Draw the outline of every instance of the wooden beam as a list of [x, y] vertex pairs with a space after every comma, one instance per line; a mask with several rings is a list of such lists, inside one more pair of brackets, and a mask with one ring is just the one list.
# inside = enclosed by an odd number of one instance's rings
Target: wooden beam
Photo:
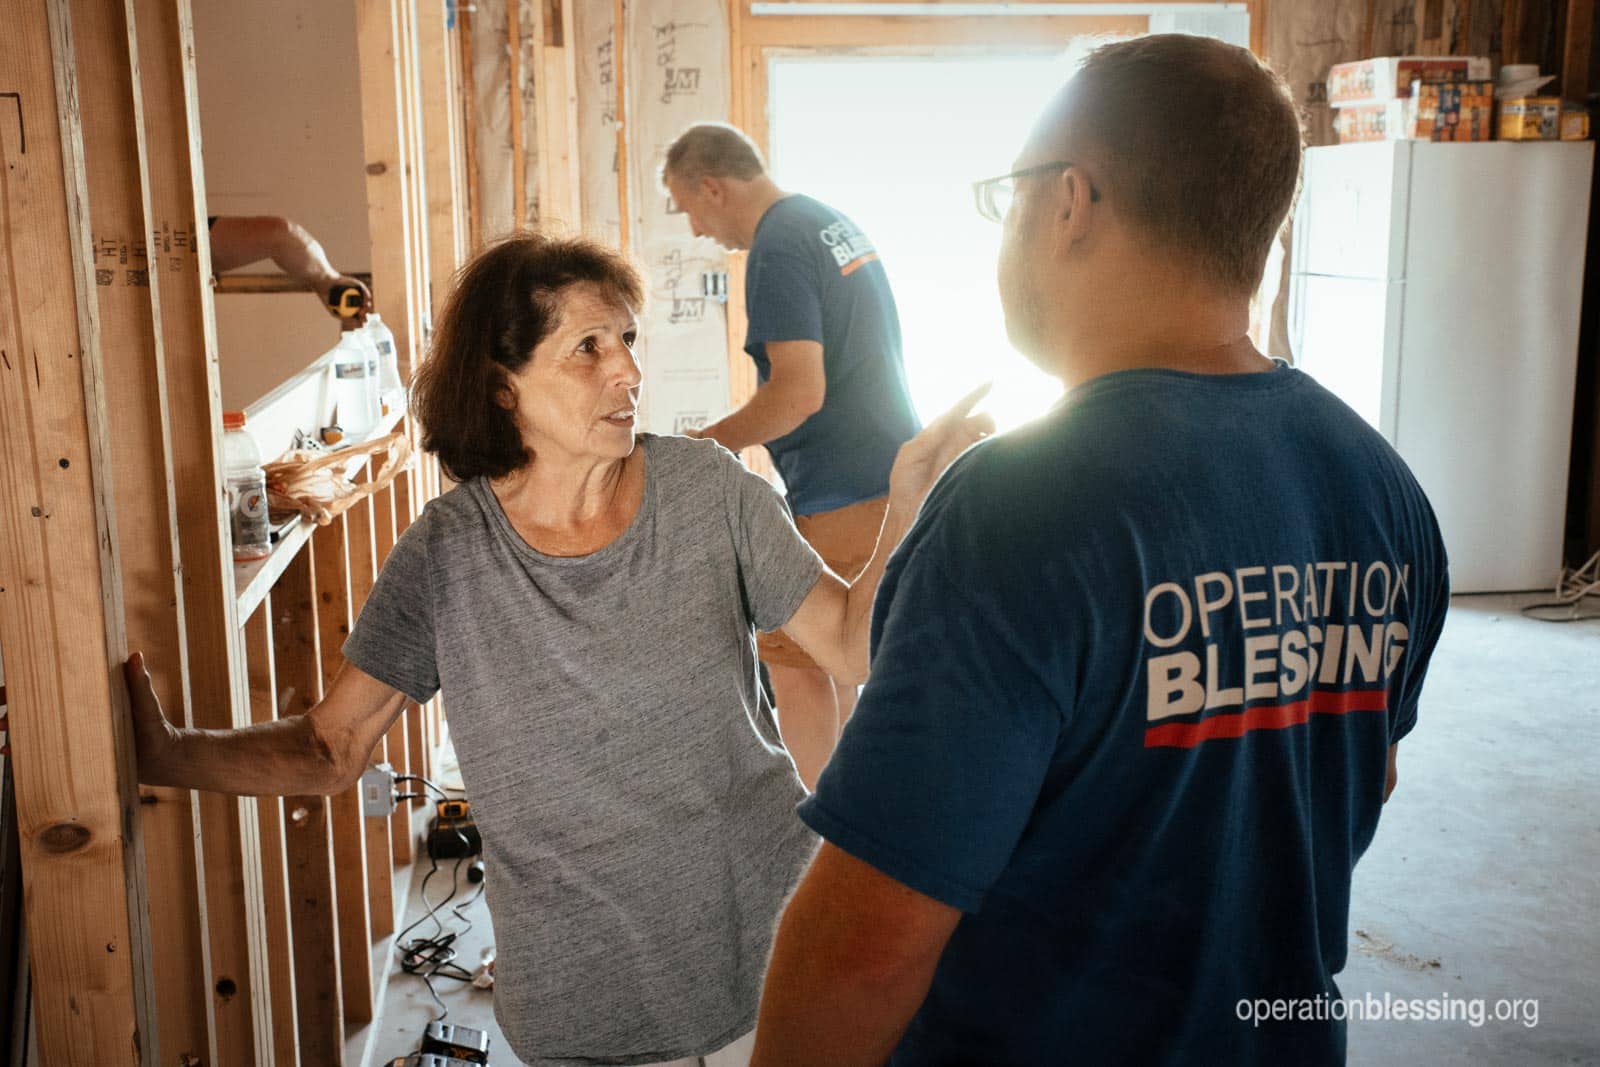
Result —
[[366, 184], [374, 299], [396, 339], [397, 356], [402, 374], [409, 379], [418, 358], [419, 323], [410, 260], [412, 218], [408, 208], [409, 182], [401, 99], [402, 89], [394, 0], [357, 0], [356, 7], [363, 139], [367, 177]]
[[523, 0], [505, 0], [508, 20], [507, 32], [509, 97], [513, 171], [512, 188], [514, 229], [522, 230], [530, 223], [527, 214], [527, 180], [522, 85], [522, 56], [520, 7]]
[[1587, 101], [1590, 90], [1590, 73], [1594, 28], [1595, 0], [1566, 0], [1564, 40], [1560, 85], [1562, 98], [1580, 102]]
[[[282, 797], [258, 797], [267, 941], [268, 971], [272, 992], [273, 1067], [297, 1067], [300, 1062], [294, 975], [294, 938], [284, 834]], [[272, 626], [272, 607], [270, 595], [244, 625], [244, 632], [252, 722], [269, 724], [278, 718]]]
[[[183, 604], [174, 575], [179, 572], [163, 347], [156, 320], [163, 275], [150, 267], [165, 265], [149, 236], [151, 160], [147, 156], [142, 94], [166, 72], [133, 74], [136, 35], [119, 3], [95, 2], [74, 7], [75, 42], [79, 67], [100, 73], [80, 87], [86, 147], [85, 172], [91, 202], [96, 280], [111, 280], [96, 291], [102, 331], [120, 341], [106, 349], [105, 367], [110, 433], [118, 443], [113, 482], [117, 495], [119, 546], [128, 638], [154, 665], [157, 694], [181, 726], [188, 723], [190, 699]], [[206, 912], [199, 882], [205, 868], [196, 852], [198, 813], [194, 795], [187, 790], [151, 789], [140, 792], [151, 902], [152, 951], [161, 1042], [169, 1054], [203, 1056], [211, 1053], [210, 952], [202, 931]]]
[[[204, 224], [206, 198], [201, 147], [193, 26], [189, 0], [130, 0], [139, 45], [141, 97], [149, 190], [147, 212], [152, 291], [157, 298], [173, 487], [173, 510], [182, 561], [179, 603], [186, 625], [190, 725], [206, 728], [235, 728], [251, 722], [243, 672], [221, 465], [220, 387], [208, 237]], [[273, 1019], [267, 952], [268, 917], [260, 860], [257, 801], [205, 793], [195, 798], [204, 844], [200, 873], [207, 930], [206, 973], [217, 1059], [271, 1062]]]
[[[363, 816], [361, 822], [365, 846], [364, 851], [367, 873], [366, 884], [371, 939], [380, 939], [394, 932], [393, 862], [388, 820]], [[349, 573], [352, 621], [358, 618], [376, 580], [377, 568], [374, 508], [370, 496], [345, 512], [349, 557]], [[375, 762], [388, 762], [386, 739], [381, 739], [368, 760]], [[370, 466], [360, 480], [365, 481], [370, 475]]]
[[[344, 1019], [340, 983], [341, 961], [327, 797], [304, 795], [283, 798], [285, 817], [284, 841], [295, 943], [294, 963], [298, 1036], [302, 1061], [309, 1065], [343, 1065]], [[321, 652], [313, 568], [315, 546], [310, 544], [292, 560], [271, 594], [274, 676], [281, 714], [302, 714], [322, 699]]]
[[425, 178], [428, 237], [429, 309], [434, 320], [438, 319], [451, 277], [464, 260], [466, 245], [460, 209], [464, 196], [461, 150], [461, 102], [452, 29], [447, 28], [444, 4], [425, 5], [416, 23], [418, 71], [420, 81], [423, 163]]
[[[327, 799], [333, 849], [341, 965], [340, 972], [343, 1007], [346, 1023], [370, 1023], [374, 1012], [373, 984], [370, 966], [371, 928], [367, 886], [368, 874], [361, 800], [358, 786]], [[327, 527], [320, 527], [312, 537], [323, 692], [327, 692], [344, 661], [341, 650], [351, 626], [350, 567], [346, 516], [342, 516]]]
[[[373, 502], [376, 565], [380, 573], [397, 539], [396, 528], [395, 493], [392, 485], [374, 495]], [[411, 803], [402, 803], [389, 819], [390, 853], [394, 864], [409, 864], [414, 856], [414, 844], [411, 829]], [[385, 748], [387, 758], [398, 776], [413, 773], [403, 714], [397, 719], [386, 735]], [[409, 786], [401, 792], [413, 792], [417, 790]]]
[[628, 138], [632, 131], [628, 128], [627, 81], [631, 74], [625, 59], [624, 30], [626, 23], [625, 0], [613, 0], [613, 57], [616, 98], [616, 163], [618, 182], [619, 214], [619, 247], [626, 252], [630, 249], [631, 233], [629, 178]]
[[394, 13], [402, 143], [407, 181], [406, 211], [410, 223], [406, 262], [408, 281], [412, 288], [414, 361], [420, 361], [426, 354], [432, 320], [429, 272], [431, 238], [428, 216], [428, 193], [429, 177], [426, 165], [422, 115], [423, 111], [419, 50], [417, 0], [393, 0], [391, 9]]
[[1072, 37], [1103, 34], [1130, 35], [1148, 30], [1148, 16], [1102, 15], [1016, 15], [990, 18], [958, 16], [767, 16], [746, 18], [740, 35], [744, 47], [814, 47], [849, 48], [933, 46], [976, 51], [996, 49], [1059, 52]]
[[73, 10], [65, 0], [9, 9], [0, 42], [0, 91], [12, 94], [0, 123], [0, 273], [10, 280], [0, 291], [0, 645], [5, 648], [9, 718], [37, 1036], [43, 1063], [135, 1065], [156, 1054], [156, 1007], [132, 735], [120, 665], [126, 650], [101, 335], [93, 264]]
[[458, 8], [458, 31], [460, 46], [460, 99], [457, 106], [461, 109], [465, 195], [466, 199], [467, 245], [462, 257], [476, 253], [483, 245], [483, 225], [479, 185], [477, 147], [477, 92], [473, 45], [475, 5], [465, 4]]

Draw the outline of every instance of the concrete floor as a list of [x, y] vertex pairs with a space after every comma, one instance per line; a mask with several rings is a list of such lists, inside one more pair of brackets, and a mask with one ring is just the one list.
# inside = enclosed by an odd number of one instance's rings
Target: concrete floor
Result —
[[1540, 597], [1456, 597], [1430, 671], [1416, 729], [1400, 747], [1399, 782], [1371, 847], [1356, 871], [1351, 912], [1352, 954], [1339, 982], [1346, 997], [1485, 998], [1489, 1012], [1501, 997], [1538, 1000], [1537, 1026], [1513, 1022], [1351, 1022], [1350, 1063], [1359, 1065], [1600, 1064], [1600, 751], [1600, 621], [1556, 625], [1523, 618], [1517, 608]]
[[[390, 972], [380, 1014], [372, 1026], [350, 1035], [345, 1060], [350, 1067], [385, 1067], [395, 1059], [416, 1052], [427, 1024], [440, 1015], [440, 1006], [431, 998], [421, 978], [400, 972], [392, 938], [387, 939]], [[495, 1067], [518, 1067], [520, 1061], [511, 1054], [493, 1014], [492, 993], [455, 980], [434, 978], [433, 987], [448, 1010], [447, 1023], [486, 1031], [490, 1038], [490, 1063]], [[456, 939], [457, 963], [470, 971], [477, 969], [482, 949], [493, 944], [493, 934], [486, 903], [481, 898], [460, 910], [473, 926]], [[422, 881], [430, 866], [426, 858], [421, 856], [413, 868], [404, 924], [413, 924], [426, 913], [421, 894]], [[427, 887], [427, 901], [437, 904], [449, 895], [453, 861], [443, 861]], [[467, 885], [463, 863], [460, 890], [451, 906], [466, 901], [476, 887]], [[465, 927], [444, 907], [437, 912], [449, 930], [460, 931]], [[404, 937], [431, 936], [437, 932], [430, 920]], [[362, 1049], [371, 1046], [366, 1060], [360, 1058]]]
[[[1456, 597], [1430, 673], [1417, 729], [1400, 748], [1400, 782], [1372, 846], [1356, 871], [1352, 905], [1350, 962], [1338, 981], [1347, 998], [1432, 999], [1440, 1005], [1482, 997], [1491, 1016], [1499, 999], [1537, 1000], [1537, 1025], [1514, 1021], [1352, 1021], [1349, 1062], [1355, 1065], [1600, 1065], [1600, 742], [1600, 621], [1562, 625], [1526, 620], [1516, 609], [1538, 597]], [[370, 1064], [375, 1067], [416, 1048], [422, 1028], [437, 1011], [418, 979], [397, 974], [390, 981]], [[490, 1031], [494, 1067], [516, 1066], [493, 1020], [490, 994], [449, 982], [439, 984], [453, 1022]], [[476, 927], [462, 942], [463, 959], [475, 964], [479, 949], [493, 938], [482, 901], [468, 911]], [[408, 922], [422, 911], [414, 887]]]

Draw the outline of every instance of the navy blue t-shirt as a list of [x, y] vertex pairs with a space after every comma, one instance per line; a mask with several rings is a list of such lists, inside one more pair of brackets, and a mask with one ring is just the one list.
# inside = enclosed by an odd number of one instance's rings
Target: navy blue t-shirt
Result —
[[1344, 1027], [1334, 1022], [1244, 1022], [1236, 1013], [1240, 999], [1338, 997], [1333, 975], [1345, 965], [1351, 871], [1375, 833], [1384, 794], [1388, 748], [1414, 726], [1421, 683], [1448, 604], [1445, 552], [1428, 502], [1398, 455], [1357, 415], [1299, 370], [1218, 377], [1145, 369], [1104, 376], [1075, 390], [1045, 419], [969, 450], [936, 487], [884, 577], [874, 610], [872, 675], [802, 818], [828, 840], [909, 887], [964, 911], [926, 997], [891, 1061], [894, 1065], [1112, 1063], [1311, 1065], [1344, 1063]]
[[814, 340], [822, 345], [826, 379], [824, 405], [794, 431], [765, 445], [786, 485], [791, 508], [797, 515], [829, 511], [883, 495], [888, 489], [889, 472], [899, 447], [921, 428], [909, 396], [903, 365], [899, 317], [886, 274], [871, 241], [846, 217], [812, 198], [793, 194], [776, 202], [760, 219], [749, 253], [746, 270], [747, 352], [755, 361], [761, 383], [771, 378], [766, 346], [770, 342]]

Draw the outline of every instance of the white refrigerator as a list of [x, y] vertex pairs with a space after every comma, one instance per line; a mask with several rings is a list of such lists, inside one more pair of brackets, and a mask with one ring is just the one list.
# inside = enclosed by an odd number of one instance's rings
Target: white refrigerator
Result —
[[1437, 513], [1450, 559], [1453, 590], [1465, 593], [1552, 588], [1560, 572], [1588, 206], [1594, 149], [1593, 142], [1470, 143], [1387, 142], [1308, 149], [1292, 244], [1289, 331], [1296, 363], [1362, 414], [1395, 447], [1414, 472]]

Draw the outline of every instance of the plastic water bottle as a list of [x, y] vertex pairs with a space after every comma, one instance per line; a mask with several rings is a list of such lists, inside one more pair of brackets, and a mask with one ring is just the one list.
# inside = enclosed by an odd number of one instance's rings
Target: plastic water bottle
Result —
[[377, 312], [368, 315], [364, 329], [375, 345], [379, 354], [378, 388], [381, 412], [385, 414], [398, 410], [404, 400], [404, 386], [399, 377], [396, 342], [394, 336]]
[[241, 562], [262, 559], [270, 554], [270, 534], [265, 477], [258, 445], [246, 429], [246, 414], [241, 411], [228, 411], [223, 414], [225, 475], [229, 508], [233, 559]]
[[370, 338], [360, 329], [351, 329], [344, 332], [334, 350], [333, 366], [335, 399], [337, 411], [336, 420], [348, 438], [360, 437], [372, 429], [381, 417], [378, 393], [378, 349]]

